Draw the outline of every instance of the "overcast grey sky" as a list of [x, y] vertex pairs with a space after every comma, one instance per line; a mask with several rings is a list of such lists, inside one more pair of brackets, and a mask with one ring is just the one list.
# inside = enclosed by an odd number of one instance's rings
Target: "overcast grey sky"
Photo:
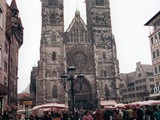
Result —
[[[117, 57], [119, 61], [120, 73], [126, 73], [130, 72], [135, 71], [136, 66], [136, 62], [140, 62], [140, 60], [142, 64], [151, 64], [151, 58], [149, 42], [148, 36], [149, 36], [149, 28], [143, 25], [160, 10], [160, 0], [110, 0], [111, 18], [112, 27], [112, 31], [115, 36], [117, 47]], [[19, 14], [21, 18], [24, 29], [24, 42], [20, 49], [19, 54], [19, 67], [18, 74], [19, 78], [18, 83], [18, 93], [22, 92], [26, 88], [30, 81], [30, 74], [32, 67], [37, 65], [37, 61], [39, 60], [39, 48], [41, 36], [41, 4], [40, 0], [16, 0], [19, 11]], [[65, 29], [66, 29], [73, 18], [77, 8], [79, 10], [82, 18], [86, 21], [85, 3], [84, 2], [85, 0], [71, 0], [64, 0], [64, 7]], [[10, 6], [11, 0], [7, 0], [7, 1]]]

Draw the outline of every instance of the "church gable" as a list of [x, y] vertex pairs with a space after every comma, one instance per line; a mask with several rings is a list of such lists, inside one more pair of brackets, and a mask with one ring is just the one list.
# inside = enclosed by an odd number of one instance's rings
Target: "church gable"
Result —
[[66, 41], [69, 42], [88, 42], [88, 37], [87, 28], [84, 22], [80, 16], [80, 15], [79, 11], [76, 11], [75, 16], [69, 26], [67, 30], [66, 31]]

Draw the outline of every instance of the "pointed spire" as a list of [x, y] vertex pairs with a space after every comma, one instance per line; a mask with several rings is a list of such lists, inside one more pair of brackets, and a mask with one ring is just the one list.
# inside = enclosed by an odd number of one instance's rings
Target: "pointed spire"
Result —
[[75, 15], [75, 17], [80, 17], [80, 11], [78, 10], [76, 10]]
[[17, 7], [16, 0], [12, 0], [10, 7], [12, 10], [13, 12], [14, 10], [17, 14], [19, 11]]

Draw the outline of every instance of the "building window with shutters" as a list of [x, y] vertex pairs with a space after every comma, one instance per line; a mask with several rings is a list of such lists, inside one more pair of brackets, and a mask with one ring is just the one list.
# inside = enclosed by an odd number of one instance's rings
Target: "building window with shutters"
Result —
[[152, 45], [153, 43], [154, 45], [154, 41], [153, 37], [150, 39]]
[[156, 34], [154, 37], [155, 38], [155, 42], [158, 42], [158, 39]]
[[159, 49], [156, 50], [157, 57], [159, 57]]
[[153, 58], [154, 60], [156, 57], [155, 51], [152, 52]]
[[155, 74], [157, 74], [158, 73], [157, 68], [158, 67], [153, 68], [155, 69]]

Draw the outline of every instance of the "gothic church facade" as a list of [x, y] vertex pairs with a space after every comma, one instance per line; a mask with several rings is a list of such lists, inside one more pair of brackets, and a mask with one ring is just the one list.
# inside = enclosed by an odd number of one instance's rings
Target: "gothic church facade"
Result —
[[[85, 78], [83, 83], [81, 92], [75, 95], [75, 107], [87, 109], [92, 108], [96, 108], [99, 103], [101, 99], [117, 99], [117, 79], [119, 71], [119, 64], [117, 59], [116, 46], [115, 40], [112, 34], [111, 21], [109, 4], [109, 0], [86, 0], [87, 25], [85, 24], [80, 15], [79, 10], [75, 11], [75, 16], [71, 22], [67, 30], [64, 31], [64, 8], [63, 0], [41, 0], [42, 4], [42, 30], [40, 48], [40, 59], [38, 63], [37, 71], [36, 86], [36, 104], [40, 104], [48, 102], [70, 103], [70, 97], [65, 91], [61, 82], [60, 81], [60, 77], [65, 70], [66, 72], [67, 66], [75, 66], [77, 74], [80, 70], [85, 76]], [[79, 85], [75, 82], [75, 88]]]

